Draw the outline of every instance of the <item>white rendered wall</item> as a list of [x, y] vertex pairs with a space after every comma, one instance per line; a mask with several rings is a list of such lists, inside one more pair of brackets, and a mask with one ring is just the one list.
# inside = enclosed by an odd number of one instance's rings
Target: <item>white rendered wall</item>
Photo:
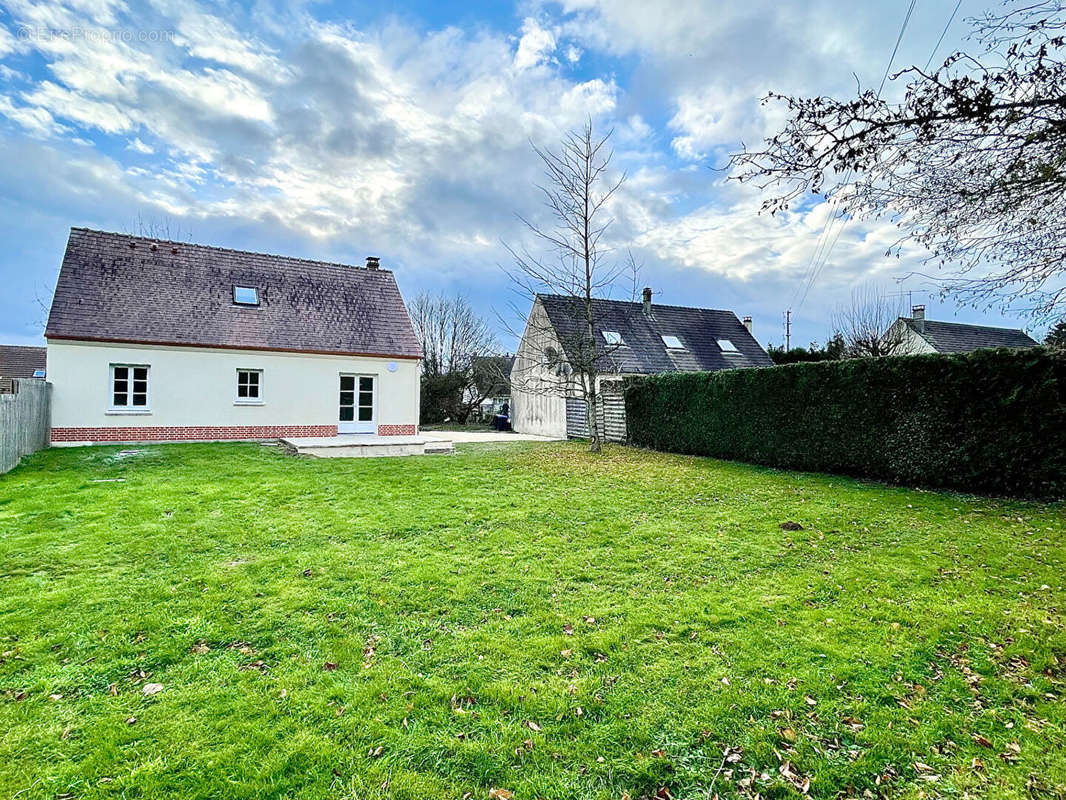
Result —
[[[417, 425], [419, 417], [419, 364], [418, 360], [158, 346], [53, 341], [48, 342], [48, 380], [53, 386], [52, 422], [53, 428], [76, 427], [337, 425], [338, 417], [339, 377], [341, 373], [377, 376], [376, 425]], [[109, 365], [113, 364], [149, 365], [149, 412], [110, 411]], [[263, 370], [261, 405], [236, 403], [236, 374], [238, 369]]]

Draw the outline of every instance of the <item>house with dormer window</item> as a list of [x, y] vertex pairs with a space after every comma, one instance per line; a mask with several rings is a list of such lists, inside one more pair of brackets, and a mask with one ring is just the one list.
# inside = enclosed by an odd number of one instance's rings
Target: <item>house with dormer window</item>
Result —
[[420, 346], [392, 272], [371, 257], [362, 267], [75, 228], [71, 230], [46, 326], [48, 378], [52, 385], [52, 444], [327, 437], [345, 433], [390, 436], [415, 435], [418, 427]]
[[772, 366], [771, 358], [753, 337], [751, 317], [738, 318], [733, 311], [653, 304], [651, 288], [644, 288], [642, 302], [593, 299], [593, 316], [596, 326], [590, 343], [582, 297], [537, 294], [519, 345], [511, 373], [511, 418], [514, 431], [557, 437], [582, 437], [587, 435], [587, 410], [579, 389], [571, 381], [567, 355], [576, 348], [595, 347], [603, 407], [598, 412], [608, 439], [623, 439], [625, 435], [621, 383], [623, 377], [671, 372], [711, 371]]

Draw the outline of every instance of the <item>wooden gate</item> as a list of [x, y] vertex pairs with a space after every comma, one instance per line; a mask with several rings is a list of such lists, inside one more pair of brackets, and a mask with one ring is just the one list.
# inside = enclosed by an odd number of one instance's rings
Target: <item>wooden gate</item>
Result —
[[[606, 441], [626, 442], [627, 434], [624, 401], [621, 381], [604, 381], [601, 385], [601, 391], [598, 397], [598, 419], [600, 431]], [[584, 399], [579, 397], [567, 397], [566, 404], [567, 437], [572, 438], [589, 438], [586, 410], [587, 405]]]

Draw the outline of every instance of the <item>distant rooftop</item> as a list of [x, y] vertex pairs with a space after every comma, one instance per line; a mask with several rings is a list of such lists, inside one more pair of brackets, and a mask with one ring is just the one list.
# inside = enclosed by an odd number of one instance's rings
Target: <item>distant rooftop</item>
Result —
[[1021, 330], [924, 319], [902, 318], [908, 326], [940, 353], [964, 353], [987, 348], [1027, 348], [1039, 346], [1038, 342]]
[[46, 348], [42, 347], [7, 345], [0, 345], [0, 378], [22, 378], [41, 377], [33, 375], [36, 371], [46, 371]]

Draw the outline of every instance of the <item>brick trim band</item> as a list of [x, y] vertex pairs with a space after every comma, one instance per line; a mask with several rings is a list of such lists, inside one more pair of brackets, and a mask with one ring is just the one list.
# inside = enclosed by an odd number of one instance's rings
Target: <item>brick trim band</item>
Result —
[[51, 442], [113, 442], [136, 441], [162, 441], [268, 439], [284, 437], [332, 437], [337, 435], [337, 425], [278, 425], [274, 426], [155, 426], [133, 427], [66, 427], [52, 428]]
[[412, 436], [417, 434], [417, 426], [412, 424], [401, 424], [397, 425], [379, 425], [376, 433], [380, 436]]

